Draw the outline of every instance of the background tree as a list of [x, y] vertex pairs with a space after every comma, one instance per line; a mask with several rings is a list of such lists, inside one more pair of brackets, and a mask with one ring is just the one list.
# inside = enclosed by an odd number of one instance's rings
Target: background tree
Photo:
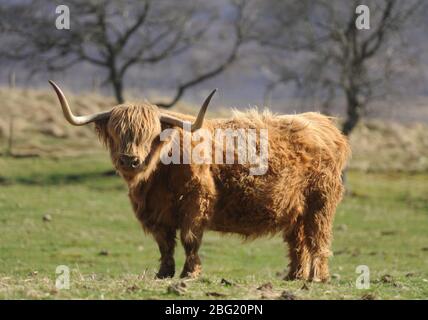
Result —
[[[394, 59], [400, 59], [401, 67], [404, 68], [402, 57], [408, 53], [400, 38], [409, 25], [414, 26], [418, 24], [417, 18], [424, 5], [423, 1], [406, 1], [388, 0], [362, 1], [320, 0], [316, 1], [302, 0], [268, 0], [258, 2], [260, 14], [256, 22], [257, 27], [253, 29], [252, 37], [270, 52], [268, 66], [274, 80], [268, 85], [268, 92], [274, 90], [280, 85], [294, 83], [298, 89], [301, 96], [314, 96], [320, 101], [323, 111], [327, 112], [333, 100], [339, 95], [345, 98], [346, 115], [342, 130], [346, 135], [350, 134], [361, 118], [369, 103], [390, 90], [389, 82], [394, 76]], [[370, 30], [358, 30], [355, 23], [357, 16], [355, 9], [359, 4], [366, 4], [370, 10]], [[392, 50], [397, 46], [399, 50]]]
[[[32, 4], [23, 2], [7, 3], [0, 6], [0, 17], [2, 29], [8, 32], [6, 37], [7, 43], [0, 52], [2, 57], [13, 60], [23, 61], [33, 74], [45, 69], [55, 72], [67, 69], [79, 63], [88, 63], [106, 71], [105, 83], [112, 85], [116, 99], [121, 104], [124, 100], [124, 89], [126, 76], [131, 68], [138, 68], [143, 71], [145, 66], [158, 64], [174, 57], [177, 61], [183, 61], [195, 50], [204, 46], [207, 36], [210, 43], [215, 43], [215, 37], [219, 36], [218, 29], [225, 35], [224, 26], [227, 25], [227, 37], [231, 39], [229, 46], [222, 45], [222, 52], [216, 56], [199, 54], [197, 59], [193, 58], [187, 69], [192, 70], [194, 65], [203, 66], [198, 72], [179, 76], [180, 80], [176, 85], [175, 93], [170, 101], [158, 103], [162, 107], [171, 107], [182, 97], [186, 90], [225, 71], [237, 59], [239, 47], [243, 44], [242, 30], [242, 18], [243, 2], [233, 2], [233, 19], [222, 23], [223, 29], [214, 23], [220, 19], [221, 13], [217, 12], [215, 6], [210, 6], [203, 1], [143, 0], [111, 1], [102, 0], [98, 1], [74, 0], [66, 2], [70, 9], [71, 26], [70, 30], [56, 30], [55, 25], [55, 8], [61, 2], [49, 0], [42, 0]], [[34, 64], [36, 58], [40, 63]]]

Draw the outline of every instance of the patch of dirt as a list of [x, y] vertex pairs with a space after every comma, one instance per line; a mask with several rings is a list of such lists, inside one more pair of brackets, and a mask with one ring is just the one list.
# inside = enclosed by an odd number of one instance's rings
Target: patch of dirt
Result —
[[215, 292], [208, 292], [207, 291], [206, 296], [215, 297], [226, 297], [226, 295], [221, 293]]
[[231, 281], [225, 280], [227, 279], [222, 278], [220, 283], [226, 286], [232, 286], [234, 285]]
[[307, 283], [305, 282], [301, 288], [299, 289], [302, 290], [308, 291], [310, 289]]
[[135, 292], [139, 290], [140, 289], [138, 285], [134, 284], [133, 285], [127, 288], [126, 291], [129, 292]]
[[100, 251], [99, 254], [101, 256], [108, 256], [109, 255], [109, 251], [105, 249], [104, 249]]
[[380, 282], [385, 283], [393, 283], [394, 281], [393, 277], [391, 276], [392, 275], [387, 274], [383, 275], [380, 279]]
[[387, 230], [385, 231], [381, 231], [381, 236], [389, 236], [396, 235], [398, 232], [394, 230]]
[[187, 284], [183, 281], [181, 281], [181, 282], [169, 285], [167, 289], [167, 293], [171, 294], [180, 295], [186, 293], [187, 289]]
[[364, 294], [361, 298], [363, 300], [376, 300], [376, 296], [375, 295], [371, 293], [366, 293], [368, 294]]
[[266, 282], [268, 283], [265, 283], [258, 287], [257, 290], [265, 291], [268, 290], [272, 290], [273, 288], [273, 286], [271, 282]]
[[281, 300], [297, 300], [297, 296], [292, 292], [288, 291], [283, 291], [279, 297], [278, 299]]

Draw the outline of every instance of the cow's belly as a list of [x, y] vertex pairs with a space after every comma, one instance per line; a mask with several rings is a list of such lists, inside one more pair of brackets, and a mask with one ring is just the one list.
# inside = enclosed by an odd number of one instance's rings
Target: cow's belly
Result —
[[292, 225], [298, 215], [302, 213], [303, 203], [303, 198], [300, 192], [285, 182], [295, 178], [288, 175], [280, 175], [274, 174], [262, 176], [251, 176], [247, 175], [243, 172], [231, 171], [226, 167], [221, 167], [217, 176], [216, 184], [217, 194], [217, 201], [209, 223], [209, 228], [214, 231], [237, 233], [247, 236], [252, 236], [256, 237], [260, 235], [285, 231]]
[[256, 196], [250, 195], [244, 190], [238, 190], [223, 190], [218, 196], [216, 205], [209, 222], [208, 228], [211, 230], [229, 233], [237, 233], [246, 236], [256, 236], [269, 233], [273, 233], [281, 230], [282, 221], [281, 214], [272, 207], [272, 202], [267, 194]]

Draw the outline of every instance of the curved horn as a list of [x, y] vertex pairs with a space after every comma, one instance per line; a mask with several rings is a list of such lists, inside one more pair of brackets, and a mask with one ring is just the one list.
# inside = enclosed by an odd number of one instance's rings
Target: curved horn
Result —
[[[215, 88], [205, 100], [199, 112], [195, 121], [191, 126], [191, 132], [193, 132], [201, 128], [202, 127], [206, 111], [213, 95], [214, 95], [217, 90]], [[184, 128], [184, 121], [175, 117], [168, 115], [164, 114], [160, 114], [160, 121], [163, 122], [176, 126], [178, 126]]]
[[64, 116], [69, 123], [76, 126], [86, 125], [87, 124], [99, 120], [104, 119], [109, 117], [111, 112], [110, 111], [97, 113], [91, 115], [81, 116], [75, 116], [72, 112], [64, 95], [60, 88], [52, 81], [50, 79], [49, 82], [52, 86], [56, 93], [60, 102], [61, 106]]

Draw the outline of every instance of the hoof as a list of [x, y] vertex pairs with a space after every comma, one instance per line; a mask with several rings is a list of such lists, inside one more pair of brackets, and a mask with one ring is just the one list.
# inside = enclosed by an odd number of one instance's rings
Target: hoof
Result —
[[319, 283], [328, 283], [330, 281], [330, 277], [322, 277], [324, 278], [316, 277], [311, 277], [313, 278], [309, 279], [310, 282]]
[[300, 280], [307, 281], [309, 277], [301, 275], [294, 273], [288, 273], [283, 279], [283, 280], [288, 281], [295, 281]]
[[200, 266], [196, 266], [193, 270], [188, 270], [184, 269], [181, 274], [180, 277], [181, 278], [185, 278], [194, 279], [199, 278], [197, 277], [201, 274], [201, 270], [202, 271]]
[[155, 277], [158, 279], [163, 279], [170, 278], [174, 277], [175, 271], [169, 270], [167, 271], [159, 271], [156, 275]]

